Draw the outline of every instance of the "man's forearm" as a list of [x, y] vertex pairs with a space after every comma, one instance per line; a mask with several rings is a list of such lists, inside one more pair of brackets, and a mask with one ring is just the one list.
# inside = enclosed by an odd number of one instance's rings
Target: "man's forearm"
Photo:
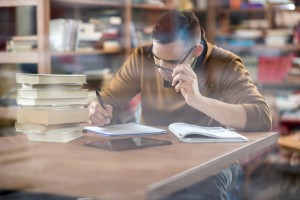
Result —
[[247, 116], [246, 118], [246, 112], [243, 106], [239, 104], [232, 104], [221, 102], [221, 101], [205, 97], [202, 96], [201, 98], [194, 108], [202, 112], [215, 120], [228, 127], [237, 129], [241, 129], [245, 128]]

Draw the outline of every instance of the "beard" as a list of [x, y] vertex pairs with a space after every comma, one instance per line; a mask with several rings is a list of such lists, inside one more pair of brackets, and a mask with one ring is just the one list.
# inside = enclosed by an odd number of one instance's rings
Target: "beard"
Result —
[[164, 80], [170, 82], [171, 84], [173, 80], [172, 73], [173, 72], [166, 72], [160, 69], [158, 70], [160, 74], [163, 78]]

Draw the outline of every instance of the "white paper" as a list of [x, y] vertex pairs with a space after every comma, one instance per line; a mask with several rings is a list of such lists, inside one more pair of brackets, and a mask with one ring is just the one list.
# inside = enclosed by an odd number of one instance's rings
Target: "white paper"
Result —
[[94, 132], [108, 136], [118, 136], [135, 135], [139, 135], [158, 134], [164, 133], [167, 131], [165, 130], [149, 126], [147, 126], [135, 123], [127, 123], [125, 124], [109, 125], [100, 127], [94, 126], [85, 127], [86, 130]]
[[[248, 137], [243, 136], [236, 132], [232, 130], [226, 129], [222, 127], [204, 127], [192, 124], [182, 123], [171, 123], [168, 128], [180, 141], [187, 142], [236, 142], [249, 141]], [[194, 135], [191, 139], [190, 135], [191, 136]]]

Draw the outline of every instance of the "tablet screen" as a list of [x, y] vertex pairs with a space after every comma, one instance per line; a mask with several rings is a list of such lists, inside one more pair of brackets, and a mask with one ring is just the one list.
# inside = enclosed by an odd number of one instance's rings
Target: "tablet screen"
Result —
[[153, 146], [168, 145], [173, 143], [171, 141], [155, 139], [151, 138], [141, 137], [134, 137], [132, 138], [110, 139], [106, 140], [89, 141], [85, 143], [85, 145], [115, 151], [127, 150], [134, 149], [149, 147]]

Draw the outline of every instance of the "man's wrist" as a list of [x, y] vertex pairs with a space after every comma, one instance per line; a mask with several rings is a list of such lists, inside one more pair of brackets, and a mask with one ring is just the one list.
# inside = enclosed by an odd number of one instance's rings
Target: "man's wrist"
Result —
[[202, 112], [203, 107], [207, 98], [208, 97], [205, 97], [201, 95], [199, 95], [199, 96], [195, 98], [195, 100], [191, 106], [192, 107]]

